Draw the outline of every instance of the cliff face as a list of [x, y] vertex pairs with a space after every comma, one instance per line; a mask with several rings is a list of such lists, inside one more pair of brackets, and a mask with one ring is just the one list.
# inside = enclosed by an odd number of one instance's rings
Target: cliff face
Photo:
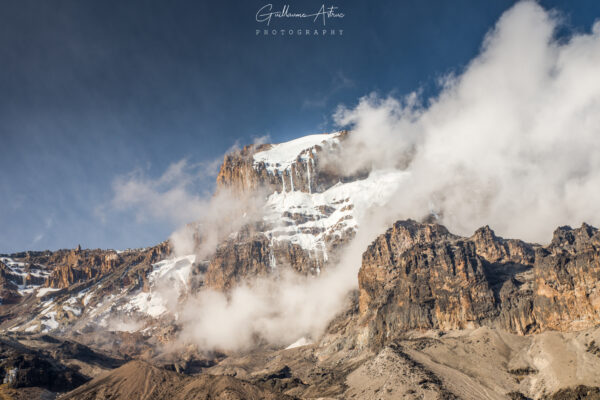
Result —
[[[170, 252], [169, 242], [165, 242], [146, 250], [138, 251], [131, 251], [119, 253], [112, 250], [83, 250], [79, 249], [58, 251], [48, 256], [44, 257], [42, 261], [47, 265], [52, 266], [52, 271], [46, 280], [44, 286], [58, 289], [67, 288], [76, 283], [83, 282], [104, 276], [114, 271], [122, 266], [144, 264], [150, 265], [166, 257]], [[31, 260], [39, 258], [30, 257]]]
[[254, 167], [254, 162], [253, 155], [258, 152], [268, 150], [272, 145], [266, 144], [264, 145], [249, 145], [239, 150], [225, 156], [217, 177], [217, 187], [220, 188], [226, 187], [231, 189], [235, 192], [244, 193], [255, 191], [262, 185], [270, 189], [269, 191], [281, 190], [281, 179], [274, 175], [269, 175], [265, 168], [259, 169]]
[[[112, 250], [84, 250], [80, 249], [36, 252], [25, 252], [13, 254], [0, 260], [0, 285], [2, 285], [2, 299], [5, 305], [10, 297], [11, 302], [19, 301], [21, 297], [32, 292], [33, 288], [44, 287], [55, 289], [66, 289], [76, 284], [85, 282], [106, 276], [121, 268], [139, 265], [145, 265], [149, 268], [152, 264], [167, 257], [171, 251], [168, 242], [164, 242], [148, 249], [119, 252]], [[123, 284], [127, 286], [130, 282], [129, 277], [124, 277]]]
[[79, 248], [72, 250], [60, 250], [44, 257], [29, 256], [28, 260], [35, 260], [52, 268], [52, 271], [46, 280], [44, 286], [56, 289], [67, 288], [76, 283], [84, 282], [107, 275], [119, 268], [127, 265], [131, 266], [143, 263], [149, 265], [166, 257], [171, 251], [168, 243], [165, 242], [145, 250], [130, 251], [119, 253], [113, 250], [83, 250]]
[[379, 236], [363, 254], [363, 262], [359, 274], [360, 301], [359, 306], [361, 317], [369, 329], [369, 343], [381, 347], [401, 331], [413, 329], [459, 329], [484, 325], [496, 326], [514, 333], [525, 334], [554, 329], [564, 331], [590, 327], [600, 323], [600, 252], [600, 235], [596, 229], [586, 225], [574, 230], [566, 227], [557, 229], [551, 244], [545, 247], [499, 238], [488, 227], [480, 228], [471, 238], [462, 238], [451, 234], [442, 226], [434, 224], [419, 224], [411, 220], [398, 222], [383, 235]]
[[289, 153], [289, 148], [281, 149], [282, 144], [273, 144], [249, 145], [239, 150], [226, 155], [217, 177], [217, 186], [231, 188], [234, 192], [245, 193], [254, 191], [261, 187], [267, 188], [268, 192], [289, 192], [298, 191], [307, 193], [322, 192], [339, 182], [347, 182], [365, 175], [349, 176], [341, 174], [331, 161], [337, 148], [349, 133], [345, 131], [336, 134], [326, 135], [312, 135], [313, 141], [306, 141], [297, 145], [297, 151]]
[[245, 226], [231, 238], [226, 239], [220, 243], [208, 266], [204, 282], [210, 287], [218, 289], [229, 288], [244, 279], [267, 275], [283, 268], [290, 268], [300, 273], [318, 275], [323, 267], [336, 258], [337, 251], [354, 237], [357, 225], [354, 219], [355, 206], [352, 201], [352, 196], [365, 196], [364, 188], [358, 185], [346, 189], [345, 184], [358, 183], [369, 176], [366, 172], [346, 177], [334, 163], [348, 132], [339, 132], [334, 134], [312, 135], [285, 143], [252, 145], [226, 155], [217, 178], [217, 190], [227, 189], [234, 195], [242, 196], [260, 189], [268, 194], [262, 221], [255, 226]]
[[123, 262], [116, 252], [106, 252], [90, 250], [73, 250], [66, 253], [61, 253], [57, 254], [52, 261], [55, 266], [45, 285], [51, 288], [66, 288], [75, 283], [82, 282], [92, 279], [110, 272], [119, 264]]
[[600, 231], [584, 223], [580, 228], [574, 229], [563, 227], [557, 229], [550, 245], [537, 251], [534, 272], [534, 288], [533, 313], [540, 328], [544, 330], [553, 329], [562, 331], [586, 328], [600, 322]]
[[247, 279], [266, 276], [270, 274], [276, 274], [285, 267], [306, 275], [310, 274], [317, 275], [320, 271], [320, 264], [319, 259], [313, 257], [298, 245], [288, 242], [278, 242], [268, 239], [262, 232], [255, 230], [248, 226], [219, 245], [214, 256], [210, 260], [204, 275], [204, 284], [208, 287], [219, 290], [227, 290]]
[[359, 273], [359, 284], [360, 290], [359, 309], [361, 314], [370, 318], [370, 333], [375, 344], [382, 345], [388, 337], [401, 330], [438, 328], [447, 330], [465, 328], [471, 326], [493, 312], [495, 303], [493, 293], [485, 276], [484, 261], [477, 253], [474, 243], [457, 238], [440, 225], [422, 225], [410, 220], [398, 222], [371, 245], [363, 255], [363, 263]]

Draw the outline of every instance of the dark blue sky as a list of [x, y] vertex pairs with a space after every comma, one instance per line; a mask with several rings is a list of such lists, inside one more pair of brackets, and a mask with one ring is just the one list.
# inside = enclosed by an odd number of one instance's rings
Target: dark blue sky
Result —
[[[243, 144], [267, 133], [274, 142], [332, 129], [331, 115], [338, 104], [351, 105], [368, 92], [400, 95], [422, 87], [426, 93], [435, 93], [436, 78], [451, 71], [458, 71], [476, 54], [484, 35], [513, 1], [426, 1], [348, 1], [328, 3], [313, 0], [273, 2], [275, 10], [289, 3], [291, 10], [314, 11], [322, 4], [338, 6], [346, 17], [328, 23], [328, 28], [344, 29], [342, 37], [273, 36], [256, 36], [255, 12], [268, 1], [151, 1], [105, 0], [39, 1], [21, 0], [0, 2], [0, 251], [73, 247], [80, 243], [85, 247], [120, 248], [150, 245], [165, 239], [175, 226], [164, 221], [137, 222], [134, 211], [105, 210], [102, 219], [96, 210], [111, 202], [113, 180], [138, 168], [151, 178], [160, 176], [170, 164], [186, 157], [192, 163], [216, 159], [237, 142]], [[566, 30], [587, 30], [600, 13], [600, 2], [592, 1], [540, 1], [545, 8], [556, 8], [566, 15]], [[204, 180], [198, 190], [211, 190], [211, 181]], [[280, 28], [293, 22], [272, 21], [273, 27]], [[313, 27], [308, 20], [294, 26]]]

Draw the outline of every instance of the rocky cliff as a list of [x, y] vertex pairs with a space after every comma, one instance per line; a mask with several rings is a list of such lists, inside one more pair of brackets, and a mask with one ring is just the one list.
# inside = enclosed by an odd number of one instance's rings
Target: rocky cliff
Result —
[[498, 327], [513, 333], [526, 334], [552, 330], [569, 331], [592, 327], [600, 323], [600, 234], [598, 230], [585, 224], [577, 229], [562, 227], [556, 230], [551, 244], [545, 247], [497, 237], [489, 227], [480, 228], [470, 239], [451, 235], [443, 226], [435, 224], [422, 224], [409, 220], [396, 222], [386, 233], [378, 237], [365, 251], [359, 275], [360, 300], [359, 309], [363, 323], [368, 325], [369, 342], [376, 347], [389, 342], [401, 332], [413, 329], [433, 329], [446, 330], [470, 328], [484, 325]]
[[227, 187], [233, 189], [234, 192], [242, 193], [257, 190], [259, 186], [263, 185], [271, 189], [270, 191], [282, 190], [281, 179], [274, 174], [268, 174], [265, 168], [257, 169], [254, 166], [254, 162], [253, 155], [258, 152], [268, 150], [272, 146], [269, 144], [261, 145], [248, 145], [239, 150], [225, 156], [217, 177], [217, 184], [219, 188]]
[[211, 258], [204, 276], [204, 283], [210, 288], [220, 290], [227, 290], [244, 281], [279, 273], [282, 270], [287, 268], [304, 275], [319, 275], [321, 264], [319, 258], [311, 257], [310, 253], [297, 244], [286, 241], [278, 242], [268, 238], [263, 232], [252, 229], [251, 225], [246, 227], [219, 245], [215, 253]]
[[403, 174], [397, 172], [370, 175], [367, 170], [350, 176], [346, 174], [335, 164], [348, 133], [344, 131], [338, 133], [313, 135], [278, 144], [250, 145], [226, 155], [217, 178], [217, 190], [229, 189], [233, 195], [244, 196], [257, 191], [267, 194], [266, 203], [261, 211], [262, 219], [259, 223], [246, 226], [221, 242], [209, 263], [204, 282], [210, 287], [218, 289], [229, 288], [244, 279], [267, 275], [288, 267], [299, 273], [317, 275], [337, 258], [341, 249], [354, 238], [360, 218], [370, 206], [383, 202], [390, 197]]
[[84, 250], [80, 249], [36, 252], [25, 252], [2, 256], [0, 263], [0, 329], [23, 330], [27, 332], [46, 332], [57, 329], [66, 332], [76, 326], [80, 329], [98, 324], [104, 317], [104, 325], [113, 312], [117, 317], [120, 298], [129, 299], [138, 292], [149, 292], [153, 284], [151, 275], [157, 263], [168, 257], [171, 251], [167, 241], [150, 248], [121, 251], [107, 250]]
[[52, 272], [45, 282], [45, 286], [52, 288], [67, 288], [75, 283], [83, 282], [109, 274], [124, 265], [133, 265], [143, 264], [150, 265], [165, 258], [170, 254], [171, 250], [168, 242], [164, 242], [156, 246], [140, 251], [132, 251], [118, 252], [110, 250], [106, 251], [102, 250], [81, 250], [80, 248], [68, 251], [61, 251], [53, 253], [39, 261], [53, 267]]
[[226, 187], [240, 193], [255, 191], [260, 187], [266, 187], [268, 192], [288, 192], [297, 191], [309, 193], [316, 192], [321, 192], [341, 181], [348, 181], [354, 178], [346, 176], [333, 166], [329, 161], [347, 135], [347, 130], [333, 134], [313, 135], [285, 144], [270, 144], [248, 145], [239, 150], [226, 155], [217, 177], [218, 188]]
[[551, 329], [565, 331], [584, 328], [598, 324], [600, 320], [600, 231], [584, 223], [580, 228], [561, 227], [556, 230], [550, 245], [537, 250], [535, 256], [533, 292], [533, 315], [539, 331]]
[[167, 257], [171, 251], [169, 243], [164, 242], [156, 246], [146, 249], [129, 250], [120, 252], [113, 250], [87, 249], [83, 251], [80, 247], [70, 250], [46, 251], [38, 252], [30, 251], [8, 255], [0, 259], [0, 279], [11, 283], [26, 293], [27, 287], [41, 286], [56, 289], [67, 288], [77, 283], [84, 282], [107, 275], [122, 266], [132, 266], [140, 264], [150, 265]]

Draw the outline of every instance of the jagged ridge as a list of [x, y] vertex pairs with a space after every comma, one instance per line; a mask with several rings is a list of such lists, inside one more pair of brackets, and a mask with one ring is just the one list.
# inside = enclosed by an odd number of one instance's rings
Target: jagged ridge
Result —
[[360, 302], [360, 314], [369, 328], [369, 341], [372, 346], [381, 346], [390, 341], [400, 332], [413, 329], [435, 329], [446, 330], [470, 328], [485, 325], [497, 327], [518, 334], [528, 334], [551, 330], [570, 331], [592, 327], [600, 324], [600, 234], [597, 229], [585, 224], [577, 229], [566, 227], [558, 228], [550, 245], [544, 247], [519, 241], [500, 238], [488, 227], [481, 228], [469, 239], [450, 234], [445, 227], [435, 224], [420, 224], [411, 220], [397, 222], [384, 234], [378, 237], [363, 254], [363, 262], [359, 274]]

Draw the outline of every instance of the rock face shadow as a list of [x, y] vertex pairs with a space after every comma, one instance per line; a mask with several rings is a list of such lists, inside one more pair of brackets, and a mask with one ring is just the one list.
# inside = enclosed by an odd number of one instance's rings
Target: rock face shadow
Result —
[[533, 265], [509, 262], [505, 263], [488, 263], [486, 262], [483, 269], [490, 288], [493, 293], [495, 301], [500, 305], [505, 298], [507, 294], [515, 291], [526, 292], [529, 290], [534, 278]]

